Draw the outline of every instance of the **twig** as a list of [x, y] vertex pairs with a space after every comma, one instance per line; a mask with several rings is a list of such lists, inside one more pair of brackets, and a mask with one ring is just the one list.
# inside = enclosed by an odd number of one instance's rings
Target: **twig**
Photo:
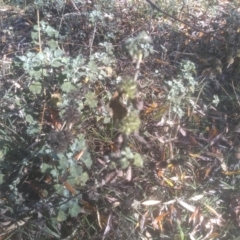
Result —
[[[46, 107], [46, 101], [45, 101], [43, 106], [43, 110], [41, 119], [40, 126], [39, 135], [40, 135], [42, 131], [42, 127], [45, 113]], [[44, 95], [45, 95], [45, 94], [44, 93]]]
[[93, 34], [92, 35], [89, 39], [89, 43], [90, 53], [90, 57], [92, 53], [93, 42], [95, 37], [96, 31], [96, 24], [95, 22], [94, 27]]
[[139, 55], [138, 53], [138, 56], [136, 66], [136, 71], [134, 77], [134, 81], [137, 81], [138, 76], [140, 69], [140, 65], [142, 61], [143, 55], [141, 52]]
[[178, 18], [174, 16], [169, 14], [166, 12], [162, 10], [155, 4], [151, 1], [150, 0], [146, 0], [152, 7], [153, 8], [157, 10], [170, 18], [174, 19], [174, 20], [184, 24], [189, 27], [199, 32], [203, 33], [216, 39], [220, 41], [220, 42], [227, 43], [234, 46], [239, 46], [239, 44], [235, 44], [226, 40], [224, 40], [216, 36], [215, 36], [212, 34], [201, 29], [190, 24], [186, 22], [181, 20]]
[[79, 10], [73, 0], [70, 0], [70, 2], [74, 9], [80, 14], [81, 14]]
[[203, 90], [203, 89], [207, 83], [204, 83], [201, 89], [200, 90], [195, 102], [194, 102], [191, 114], [190, 113], [189, 119], [191, 119], [194, 111], [195, 106], [196, 106], [201, 94]]
[[40, 26], [40, 20], [39, 13], [39, 9], [37, 9], [37, 18], [38, 28], [38, 32], [39, 46], [39, 52], [42, 52], [42, 45], [41, 41]]
[[78, 231], [81, 226], [81, 224], [77, 225], [77, 226], [73, 232], [67, 237], [61, 240], [71, 240], [76, 236]]
[[233, 81], [234, 80], [231, 80], [233, 89], [235, 95], [239, 106], [240, 106], [240, 100], [239, 102], [238, 97], [236, 93], [235, 87]]

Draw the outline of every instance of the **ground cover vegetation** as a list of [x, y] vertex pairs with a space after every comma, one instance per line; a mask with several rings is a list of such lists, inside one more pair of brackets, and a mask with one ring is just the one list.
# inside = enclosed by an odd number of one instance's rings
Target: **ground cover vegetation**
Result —
[[236, 0], [189, 1], [99, 0], [87, 1], [73, 0], [33, 1], [0, 1], [0, 210], [0, 239], [119, 239], [140, 240], [169, 239], [173, 240], [239, 239], [240, 223], [240, 140], [239, 136], [240, 104], [240, 3]]

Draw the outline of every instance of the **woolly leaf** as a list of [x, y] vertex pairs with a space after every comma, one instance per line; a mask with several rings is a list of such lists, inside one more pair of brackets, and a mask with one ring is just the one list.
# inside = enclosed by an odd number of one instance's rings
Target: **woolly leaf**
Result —
[[51, 37], [58, 37], [58, 31], [54, 29], [54, 28], [49, 25], [46, 25], [48, 26], [44, 29], [48, 36]]
[[57, 219], [57, 221], [60, 222], [62, 222], [66, 220], [67, 218], [66, 214], [61, 210], [58, 212]]
[[40, 82], [36, 82], [32, 83], [29, 87], [29, 90], [34, 94], [40, 94], [42, 89], [42, 86]]
[[88, 65], [87, 65], [89, 69], [93, 72], [98, 72], [98, 68], [96, 63], [94, 62], [96, 61], [89, 61]]
[[87, 172], [85, 172], [80, 175], [80, 177], [83, 185], [84, 183], [84, 186], [86, 182], [89, 178], [89, 176]]
[[41, 172], [44, 173], [48, 171], [50, 169], [52, 169], [52, 166], [48, 164], [44, 163], [41, 165]]
[[120, 163], [122, 169], [126, 169], [129, 165], [129, 161], [126, 157], [122, 157], [124, 158], [121, 158]]
[[39, 133], [40, 129], [40, 125], [37, 123], [32, 123], [34, 124], [30, 124], [27, 129], [27, 134], [31, 136], [35, 134]]
[[82, 186], [86, 184], [86, 182], [89, 178], [89, 176], [87, 172], [85, 172], [75, 178], [75, 185], [80, 186]]
[[74, 166], [70, 168], [70, 173], [72, 177], [76, 177], [82, 174], [82, 170], [83, 171], [81, 166]]
[[50, 172], [53, 177], [57, 177], [58, 175], [58, 171], [56, 169], [52, 169], [54, 170], [50, 170], [52, 171]]
[[85, 137], [81, 134], [76, 137], [78, 138], [75, 138], [73, 144], [70, 145], [70, 148], [72, 152], [76, 151], [80, 151], [78, 150], [81, 149], [85, 148], [86, 144], [84, 138]]
[[[26, 70], [25, 68], [25, 71], [28, 71], [29, 75], [36, 80], [39, 80], [43, 77], [41, 76], [46, 76], [44, 75], [43, 74], [43, 69], [39, 68], [35, 70]], [[31, 86], [29, 87], [30, 90], [32, 92], [35, 94], [39, 94], [40, 93], [42, 88], [40, 89], [39, 85], [35, 85], [37, 86]], [[30, 88], [31, 87], [34, 90], [32, 91]], [[36, 93], [34, 92], [37, 91]], [[36, 89], [38, 90], [35, 90]]]
[[35, 63], [40, 63], [40, 65], [42, 61], [46, 59], [46, 57], [44, 53], [42, 52], [38, 52], [40, 53], [37, 53], [33, 59], [35, 61], [37, 62]]
[[62, 49], [58, 49], [54, 51], [54, 57], [62, 57], [64, 55], [64, 51], [60, 50]]
[[90, 106], [92, 108], [97, 107], [97, 104], [96, 97], [95, 93], [92, 92], [88, 92], [85, 96], [86, 99], [85, 104]]
[[61, 87], [61, 88], [63, 91], [68, 93], [68, 92], [76, 90], [76, 89], [75, 85], [70, 82], [64, 82]]
[[138, 167], [142, 167], [143, 165], [143, 161], [140, 155], [141, 154], [136, 153], [135, 155], [134, 153], [134, 163], [133, 164]]
[[62, 195], [63, 193], [64, 188], [63, 185], [59, 184], [55, 184], [54, 186], [54, 190], [55, 189], [57, 194]]
[[61, 60], [59, 59], [55, 59], [51, 62], [51, 66], [57, 68], [61, 66], [63, 66], [63, 64]]
[[47, 43], [50, 48], [50, 49], [54, 50], [58, 48], [58, 42], [52, 39], [47, 42]]
[[89, 152], [85, 151], [81, 159], [81, 160], [85, 165], [89, 170], [92, 164], [92, 160], [90, 155]]
[[68, 167], [68, 163], [67, 159], [63, 154], [62, 157], [61, 157], [59, 162], [61, 169], [67, 169]]
[[76, 217], [81, 211], [81, 209], [77, 203], [76, 203], [72, 205], [73, 206], [69, 208], [69, 213], [71, 217]]
[[26, 122], [31, 123], [33, 122], [33, 118], [30, 114], [26, 114], [25, 118]]

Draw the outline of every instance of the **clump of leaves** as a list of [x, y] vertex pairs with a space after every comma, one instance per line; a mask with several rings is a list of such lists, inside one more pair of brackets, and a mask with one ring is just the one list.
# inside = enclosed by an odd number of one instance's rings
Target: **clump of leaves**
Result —
[[[80, 120], [80, 113], [84, 106], [96, 108], [95, 94], [90, 92], [85, 98], [80, 98], [69, 99], [67, 94], [80, 88], [82, 83], [75, 84], [82, 78], [78, 68], [86, 69], [82, 75], [97, 76], [96, 72], [89, 74], [82, 55], [72, 58], [66, 55], [64, 51], [59, 49], [58, 40], [59, 33], [47, 23], [42, 21], [39, 27], [35, 26], [32, 32], [32, 44], [36, 47], [40, 31], [42, 40], [42, 51], [37, 52], [29, 50], [25, 55], [17, 56], [14, 66], [16, 73], [20, 70], [24, 72], [25, 84], [20, 93], [14, 95], [15, 116], [4, 114], [4, 127], [9, 129], [8, 138], [9, 144], [4, 144], [1, 153], [1, 167], [4, 169], [0, 178], [3, 187], [6, 191], [5, 195], [6, 199], [11, 197], [13, 204], [12, 211], [21, 204], [22, 215], [18, 214], [16, 222], [28, 216], [30, 218], [35, 214], [39, 214], [40, 218], [47, 218], [52, 228], [45, 235], [54, 236], [59, 239], [61, 235], [60, 230], [56, 225], [63, 222], [69, 217], [75, 218], [82, 210], [78, 200], [82, 197], [76, 187], [83, 188], [89, 177], [87, 171], [92, 167], [92, 160], [87, 148], [84, 135], [78, 134], [72, 129]], [[19, 138], [13, 126], [14, 120], [20, 125], [16, 127], [19, 132]], [[17, 231], [17, 224], [13, 223], [12, 230]], [[13, 213], [5, 212], [5, 219]], [[9, 202], [4, 201], [4, 207], [8, 208]], [[42, 206], [40, 201], [46, 201], [46, 205]], [[9, 174], [4, 174], [8, 166]], [[48, 211], [50, 204], [53, 211]], [[56, 87], [57, 91], [51, 90]], [[90, 66], [94, 65], [93, 60]], [[47, 228], [46, 224], [43, 228]]]
[[121, 132], [126, 133], [124, 134], [129, 135], [134, 132], [138, 131], [141, 123], [139, 116], [139, 114], [135, 112], [131, 112], [122, 120], [120, 124], [120, 128]]
[[[185, 112], [184, 108], [186, 108], [186, 104], [194, 105], [194, 101], [190, 98], [193, 97], [193, 96], [197, 83], [192, 75], [196, 73], [195, 67], [193, 62], [187, 61], [183, 61], [180, 65], [180, 73], [177, 78], [166, 82], [169, 87], [169, 90], [167, 98], [172, 105], [172, 111], [177, 114], [180, 118], [184, 116]], [[188, 102], [185, 101], [187, 100]]]
[[125, 41], [123, 45], [123, 49], [131, 56], [133, 60], [140, 60], [138, 59], [142, 57], [141, 56], [147, 57], [148, 56], [150, 51], [152, 50], [151, 45], [148, 45], [151, 43], [151, 39], [147, 33], [143, 31], [144, 32], [140, 32], [135, 38], [130, 38]]
[[[172, 39], [171, 30], [165, 19], [159, 25], [159, 18], [150, 19], [157, 11], [148, 14], [147, 7], [141, 3], [137, 5], [130, 1], [104, 1], [99, 2], [56, 1], [54, 10], [46, 15], [53, 4], [42, 1], [34, 1], [37, 7], [44, 10], [43, 15], [46, 20], [33, 27], [31, 47], [26, 52], [22, 45], [16, 55], [14, 73], [6, 82], [13, 84], [6, 93], [2, 101], [7, 108], [1, 111], [0, 135], [0, 180], [2, 184], [1, 213], [0, 222], [7, 226], [4, 231], [16, 231], [18, 239], [33, 239], [37, 236], [42, 239], [75, 238], [72, 234], [77, 232], [79, 238], [92, 238], [90, 228], [97, 232], [99, 228], [104, 228], [104, 238], [114, 225], [111, 238], [129, 237], [136, 240], [151, 235], [151, 238], [183, 239], [188, 238], [205, 238], [237, 235], [223, 220], [224, 215], [229, 216], [226, 210], [233, 212], [239, 226], [239, 216], [238, 197], [235, 193], [238, 188], [238, 156], [230, 157], [230, 161], [237, 163], [232, 168], [228, 168], [228, 159], [233, 145], [229, 135], [223, 137], [228, 130], [220, 131], [215, 129], [207, 135], [196, 136], [203, 121], [194, 111], [201, 107], [197, 105], [201, 92], [194, 98], [197, 89], [195, 63], [188, 61], [181, 61], [177, 75], [165, 80], [164, 71], [172, 73], [178, 61], [169, 61], [168, 52], [176, 52], [174, 42], [179, 32], [174, 31], [174, 39]], [[114, 57], [119, 44], [119, 38], [132, 35], [123, 45], [135, 66], [135, 71], [122, 77], [115, 75], [116, 63], [123, 64]], [[141, 72], [141, 62], [149, 54], [153, 52], [162, 58], [144, 60], [146, 78], [156, 77], [158, 81], [144, 88], [138, 89], [138, 76]], [[96, 203], [102, 197], [101, 207], [92, 207], [94, 221], [82, 216], [90, 207], [84, 207], [84, 200], [90, 191], [93, 196], [91, 200]], [[159, 112], [154, 118], [142, 125], [139, 115], [144, 103], [139, 98], [145, 96], [154, 101], [141, 117], [141, 121], [153, 112]], [[178, 53], [195, 48], [201, 37], [194, 38], [194, 48], [192, 44], [191, 29], [186, 29], [187, 41], [178, 46]], [[138, 23], [143, 21], [148, 24], [140, 27], [145, 29], [151, 26], [151, 34], [154, 38], [155, 47], [160, 46], [164, 51], [153, 50], [150, 37], [144, 31], [132, 37], [133, 29], [139, 29]], [[174, 1], [175, 5], [165, 4], [166, 10], [172, 13], [184, 13], [192, 3], [182, 6], [182, 1]], [[138, 132], [141, 127], [153, 147], [147, 152], [139, 148], [135, 141], [146, 144]], [[110, 184], [104, 188], [98, 178], [105, 171], [118, 172], [116, 178], [109, 174], [105, 182]], [[231, 70], [238, 61], [237, 56], [233, 64], [214, 72], [216, 76]], [[221, 115], [214, 112], [212, 123], [218, 127], [229, 120], [219, 121]], [[194, 128], [184, 121], [185, 110], [196, 122]], [[129, 227], [127, 218], [131, 220], [131, 226], [140, 226], [130, 236], [126, 233]], [[148, 66], [149, 60], [160, 65], [156, 72]], [[56, 8], [58, 13], [63, 13], [60, 26], [56, 26], [59, 15], [55, 19]], [[137, 177], [138, 181], [131, 183], [132, 170], [138, 172]], [[124, 215], [124, 204], [127, 210], [136, 209], [135, 214]], [[168, 33], [157, 37], [159, 27]], [[121, 12], [132, 12], [123, 16], [119, 25], [119, 16]], [[106, 201], [114, 204], [111, 208], [102, 206]], [[76, 221], [81, 227], [79, 231], [74, 231]], [[230, 94], [229, 88], [224, 89], [230, 83], [225, 83], [223, 89]], [[126, 227], [121, 226], [121, 219], [125, 218]], [[193, 59], [199, 54], [185, 54]], [[148, 168], [140, 169], [143, 165], [151, 167], [151, 175]], [[112, 110], [111, 120], [107, 103]], [[222, 156], [223, 149], [227, 149], [228, 153]], [[159, 84], [159, 75], [165, 84]], [[141, 198], [149, 198], [149, 200], [138, 202]], [[24, 74], [14, 80], [18, 73]], [[218, 106], [217, 96], [213, 102]], [[235, 133], [234, 142], [239, 142]], [[116, 90], [111, 100], [111, 92]], [[144, 161], [147, 156], [152, 161]], [[113, 236], [114, 231], [121, 235]], [[226, 197], [226, 191], [232, 196]], [[224, 196], [228, 200], [223, 204]], [[160, 204], [155, 208], [150, 205]], [[238, 120], [236, 113], [232, 115]], [[112, 183], [117, 186], [113, 190]], [[145, 125], [152, 131], [147, 131]], [[94, 225], [95, 218], [98, 226]], [[88, 181], [90, 177], [95, 181]], [[148, 224], [152, 224], [149, 231]], [[130, 203], [126, 204], [124, 198]]]
[[[140, 110], [142, 110], [137, 103], [138, 102], [137, 81], [140, 65], [144, 56], [148, 56], [142, 47], [151, 42], [150, 38], [145, 32], [141, 32], [134, 38], [128, 39], [124, 44], [125, 49], [136, 63], [136, 68], [135, 75], [122, 80], [117, 88], [118, 90], [116, 94], [111, 101], [109, 105], [113, 112], [113, 118], [117, 127], [118, 131], [122, 133], [123, 140], [121, 143], [122, 146], [120, 156], [116, 157], [120, 159], [120, 167], [125, 168], [132, 164], [139, 167], [143, 165], [143, 161], [140, 155], [132, 153], [131, 149], [127, 145], [128, 137], [133, 133], [137, 133], [141, 125], [141, 121], [139, 115]], [[116, 161], [116, 159], [113, 160]]]
[[137, 94], [137, 86], [136, 82], [132, 79], [131, 78], [129, 79], [123, 80], [120, 84], [119, 88], [120, 92], [124, 94], [126, 99], [135, 99]]

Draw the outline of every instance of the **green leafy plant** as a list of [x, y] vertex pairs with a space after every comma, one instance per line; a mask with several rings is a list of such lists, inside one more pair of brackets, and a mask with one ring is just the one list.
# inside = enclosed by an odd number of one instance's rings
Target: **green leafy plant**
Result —
[[183, 117], [185, 113], [184, 112], [184, 108], [186, 108], [186, 104], [191, 104], [192, 102], [192, 97], [195, 91], [196, 86], [197, 84], [195, 80], [194, 79], [193, 75], [195, 72], [195, 67], [193, 63], [189, 61], [185, 61], [180, 64], [180, 69], [181, 73], [178, 75], [177, 79], [174, 79], [166, 82], [169, 87], [169, 90], [167, 98], [172, 105], [172, 106], [171, 110], [178, 115], [179, 118]]
[[[26, 1], [10, 0], [3, 3], [15, 3], [15, 8], [1, 5], [0, 44], [0, 199], [0, 237], [7, 239], [93, 239], [97, 238], [110, 239], [199, 239], [216, 238], [236, 239], [239, 234], [239, 152], [238, 126], [239, 122], [239, 68], [239, 59], [237, 46], [239, 37], [237, 24], [239, 3], [232, 1], [231, 6], [204, 1], [155, 1], [167, 14], [161, 13], [144, 1], [80, 1], [76, 0]], [[204, 34], [181, 21], [197, 26], [210, 33], [214, 31], [214, 35]], [[229, 64], [228, 57], [232, 51], [234, 61]]]

